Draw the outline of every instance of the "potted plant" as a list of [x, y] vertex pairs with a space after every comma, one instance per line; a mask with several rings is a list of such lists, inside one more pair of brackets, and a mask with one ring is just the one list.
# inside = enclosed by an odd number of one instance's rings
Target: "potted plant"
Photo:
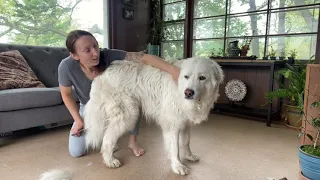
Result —
[[[309, 138], [312, 143], [310, 144], [304, 144], [299, 147], [299, 153], [298, 151], [300, 165], [301, 173], [302, 176], [309, 179], [320, 179], [320, 147], [318, 143], [320, 134], [320, 113], [318, 113], [316, 117], [309, 116], [312, 118], [311, 122], [308, 120], [308, 116], [306, 116], [305, 121], [313, 127], [314, 131], [304, 131], [299, 133], [298, 137], [300, 137], [304, 135]], [[319, 108], [320, 104], [320, 99], [311, 104], [312, 109], [313, 108]]]
[[292, 50], [291, 50], [289, 54], [291, 56], [289, 57], [288, 58], [288, 63], [290, 64], [294, 64], [294, 61], [297, 55], [297, 53], [295, 49], [294, 49]]
[[252, 40], [253, 39], [246, 36], [244, 37], [244, 41], [241, 47], [240, 56], [244, 57], [247, 56], [248, 50], [250, 50], [250, 45]]
[[267, 54], [269, 54], [271, 60], [276, 60], [276, 52], [271, 45], [271, 51]]
[[287, 126], [299, 129], [302, 123], [301, 122], [303, 107], [304, 103], [303, 102], [305, 86], [306, 72], [306, 64], [302, 63], [298, 63], [298, 64], [294, 66], [287, 63], [285, 68], [280, 70], [279, 73], [284, 76], [285, 79], [289, 81], [288, 88], [282, 83], [278, 81], [279, 89], [269, 92], [265, 93], [265, 98], [270, 102], [277, 98], [285, 98], [289, 101], [284, 101], [282, 109], [281, 115], [285, 120]]
[[285, 49], [283, 47], [280, 52], [279, 60], [284, 60], [285, 58]]
[[151, 30], [150, 34], [148, 48], [147, 46], [148, 53], [153, 55], [160, 56], [160, 48], [161, 42], [163, 42], [169, 34], [166, 27], [165, 26], [165, 21], [162, 19], [161, 14], [161, 5], [159, 0], [152, 0], [151, 3], [151, 21], [150, 19], [151, 25], [150, 30]]

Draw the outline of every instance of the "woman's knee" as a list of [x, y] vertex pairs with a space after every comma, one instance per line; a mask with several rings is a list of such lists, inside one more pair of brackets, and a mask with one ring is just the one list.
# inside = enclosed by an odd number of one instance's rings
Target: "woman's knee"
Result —
[[69, 141], [69, 152], [71, 156], [76, 158], [79, 157], [83, 156], [86, 152], [85, 144], [85, 140], [84, 136], [77, 137], [73, 136], [70, 136]]
[[75, 158], [81, 157], [81, 156], [85, 155], [85, 150], [81, 148], [75, 148], [77, 147], [73, 148], [70, 148], [69, 151], [70, 155]]

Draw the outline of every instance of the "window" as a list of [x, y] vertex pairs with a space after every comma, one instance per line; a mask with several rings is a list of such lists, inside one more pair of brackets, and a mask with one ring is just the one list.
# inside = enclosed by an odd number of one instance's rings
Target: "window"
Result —
[[67, 35], [71, 30], [80, 29], [90, 31], [97, 39], [101, 47], [107, 47], [108, 45], [107, 32], [104, 32], [107, 20], [106, 12], [103, 12], [107, 5], [105, 0], [62, 0], [52, 1], [34, 0], [30, 1], [12, 0], [7, 0], [0, 4], [0, 42], [4, 43], [33, 45], [52, 46], [65, 47], [65, 40]]
[[[192, 28], [187, 30], [192, 32], [192, 37], [188, 37], [188, 40], [183, 39], [183, 27], [180, 23], [178, 31], [176, 26], [175, 32], [181, 31], [180, 36], [171, 37], [169, 41], [174, 41], [163, 49], [173, 54], [178, 50], [183, 50], [184, 41], [192, 45], [192, 56], [200, 56], [209, 57], [214, 50], [215, 55], [227, 55], [228, 43], [237, 40], [240, 47], [246, 39], [251, 39], [250, 48], [247, 56], [255, 55], [260, 59], [268, 55], [272, 47], [276, 52], [277, 57], [284, 52], [286, 57], [290, 56], [290, 52], [294, 50], [297, 52], [297, 59], [308, 59], [315, 54], [317, 36], [319, 9], [320, 0], [193, 0], [194, 10], [191, 16], [193, 25]], [[182, 10], [186, 7], [185, 1], [164, 0], [164, 11], [165, 17], [171, 20], [182, 22], [186, 16]], [[179, 51], [179, 55], [184, 54]]]
[[166, 39], [161, 45], [161, 56], [165, 58], [183, 58], [184, 56], [184, 24], [186, 8], [186, 3], [185, 1], [173, 0], [164, 0], [163, 9], [163, 19], [164, 19], [166, 23], [165, 28], [166, 33], [168, 34]]

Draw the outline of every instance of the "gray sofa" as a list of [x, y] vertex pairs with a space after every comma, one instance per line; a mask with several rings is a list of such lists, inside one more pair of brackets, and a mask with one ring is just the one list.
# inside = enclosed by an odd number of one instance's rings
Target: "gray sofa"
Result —
[[[33, 46], [23, 45], [1, 44], [0, 42], [0, 52], [12, 50], [18, 50], [24, 57], [38, 78], [47, 88], [28, 88], [14, 89], [0, 90], [0, 134], [11, 132], [34, 127], [53, 127], [63, 125], [71, 124], [73, 120], [71, 115], [63, 103], [58, 86], [58, 79], [57, 68], [62, 59], [63, 59], [69, 55], [66, 48]], [[74, 97], [79, 103], [74, 90], [73, 92]]]

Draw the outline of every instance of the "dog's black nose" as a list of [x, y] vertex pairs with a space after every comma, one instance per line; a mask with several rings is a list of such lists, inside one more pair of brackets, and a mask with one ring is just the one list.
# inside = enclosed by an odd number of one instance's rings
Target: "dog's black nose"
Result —
[[191, 89], [186, 89], [184, 92], [186, 97], [189, 98], [193, 96], [194, 95], [194, 91]]

